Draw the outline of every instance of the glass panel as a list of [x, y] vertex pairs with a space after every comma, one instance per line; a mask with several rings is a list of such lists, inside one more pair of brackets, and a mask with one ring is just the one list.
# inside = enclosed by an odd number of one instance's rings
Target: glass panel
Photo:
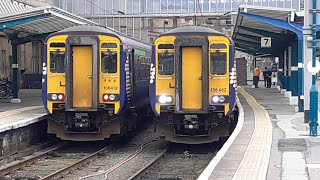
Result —
[[78, 14], [80, 15], [84, 15], [85, 13], [85, 8], [84, 8], [86, 4], [86, 0], [79, 0], [79, 5], [80, 6], [74, 7], [78, 9]]
[[161, 3], [160, 5], [160, 0], [154, 0], [154, 12], [155, 14], [159, 14], [160, 13], [160, 9]]
[[147, 14], [153, 14], [153, 0], [147, 0]]
[[168, 0], [168, 13], [169, 13], [173, 14], [174, 12], [174, 0]]
[[160, 44], [159, 46], [158, 44], [158, 49], [174, 49], [174, 45], [172, 44]]
[[195, 0], [189, 0], [189, 13], [195, 13]]
[[203, 0], [195, 0], [196, 6], [196, 11], [197, 13], [201, 13], [202, 12], [202, 8]]
[[175, 0], [175, 13], [181, 13], [181, 0]]
[[174, 52], [169, 52], [167, 51], [163, 53], [158, 53], [158, 73], [161, 75], [173, 75], [174, 73]]
[[73, 1], [69, 1], [71, 0], [67, 1], [67, 5], [66, 3], [67, 7], [67, 11], [73, 13], [72, 5]]
[[140, 0], [140, 14], [146, 14], [146, 0]]
[[209, 11], [209, 3], [210, 1], [208, 0], [204, 0], [203, 5], [203, 12], [208, 13]]
[[134, 0], [127, 0], [127, 14], [132, 14], [132, 9], [133, 3], [132, 5], [133, 1]]
[[224, 44], [211, 44], [210, 47], [212, 49], [225, 49], [228, 47]]
[[167, 0], [161, 0], [161, 13], [167, 13], [167, 8], [168, 4], [167, 6]]
[[99, 0], [99, 5], [98, 14], [100, 15], [104, 15], [106, 13], [105, 8], [105, 0]]
[[217, 4], [216, 0], [212, 0], [210, 4], [211, 8], [210, 13], [214, 13], [218, 10], [216, 10], [217, 8]]
[[182, 0], [182, 13], [187, 14], [188, 12], [188, 0]]
[[218, 52], [214, 52], [210, 53], [210, 70], [211, 74], [216, 75], [222, 75], [226, 74], [226, 62], [227, 54], [225, 52], [221, 52], [217, 51]]
[[139, 14], [139, 0], [134, 0], [133, 5], [133, 13], [135, 14]]
[[92, 2], [90, 1], [86, 1], [85, 14], [88, 15], [92, 15]]
[[101, 65], [102, 73], [116, 73], [117, 71], [117, 52], [112, 51], [108, 50], [110, 51], [105, 51], [101, 52]]
[[64, 66], [65, 52], [61, 52], [58, 50], [56, 51], [51, 51], [50, 54], [50, 72], [53, 73], [64, 73], [65, 71]]
[[115, 43], [103, 43], [101, 46], [101, 48], [117, 48], [117, 44]]

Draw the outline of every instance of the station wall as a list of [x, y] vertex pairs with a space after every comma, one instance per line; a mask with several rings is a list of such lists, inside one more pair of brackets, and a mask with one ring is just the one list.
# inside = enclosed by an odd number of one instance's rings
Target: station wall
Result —
[[[42, 42], [31, 42], [29, 43], [23, 44], [18, 46], [18, 51], [19, 83], [19, 87], [22, 88], [28, 88], [26, 83], [24, 78], [30, 74], [41, 74], [42, 72], [42, 57], [42, 52], [43, 46]], [[12, 80], [12, 51], [10, 42], [6, 37], [5, 35], [0, 33], [0, 78], [4, 78], [8, 77], [11, 82]]]

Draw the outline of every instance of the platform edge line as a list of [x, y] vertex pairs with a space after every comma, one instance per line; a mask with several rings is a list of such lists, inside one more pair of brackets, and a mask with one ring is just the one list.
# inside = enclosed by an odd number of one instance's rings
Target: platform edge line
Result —
[[236, 100], [239, 110], [238, 122], [236, 127], [231, 135], [228, 139], [224, 144], [221, 149], [217, 152], [216, 156], [211, 160], [209, 164], [204, 170], [198, 178], [197, 180], [205, 180], [209, 179], [210, 176], [213, 171], [217, 165], [221, 160], [229, 149], [230, 148], [234, 141], [241, 131], [243, 127], [244, 119], [244, 110], [242, 106], [238, 97], [239, 96], [236, 96]]

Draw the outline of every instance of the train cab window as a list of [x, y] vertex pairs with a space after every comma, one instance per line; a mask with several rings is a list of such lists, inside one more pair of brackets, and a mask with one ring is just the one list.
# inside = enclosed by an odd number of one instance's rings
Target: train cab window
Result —
[[210, 71], [212, 75], [222, 75], [226, 74], [226, 64], [227, 54], [225, 52], [221, 52], [217, 51], [215, 52], [211, 52], [210, 55]]
[[116, 73], [117, 71], [117, 52], [112, 51], [108, 50], [109, 51], [105, 51], [101, 52], [101, 65], [102, 73]]
[[53, 73], [63, 73], [65, 72], [64, 63], [65, 56], [65, 52], [61, 52], [58, 50], [56, 51], [51, 51], [50, 54], [50, 72]]
[[161, 75], [173, 75], [174, 73], [174, 52], [169, 52], [167, 51], [163, 53], [158, 53], [158, 73]]

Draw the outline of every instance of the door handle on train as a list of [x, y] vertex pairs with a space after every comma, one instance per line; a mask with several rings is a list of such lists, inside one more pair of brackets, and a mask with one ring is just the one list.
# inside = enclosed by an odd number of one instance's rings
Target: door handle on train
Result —
[[169, 88], [174, 88], [176, 87], [171, 85], [173, 84], [170, 83], [169, 84]]
[[92, 78], [92, 75], [88, 75], [87, 78]]
[[197, 78], [199, 79], [197, 80], [202, 80], [202, 76], [201, 76]]

